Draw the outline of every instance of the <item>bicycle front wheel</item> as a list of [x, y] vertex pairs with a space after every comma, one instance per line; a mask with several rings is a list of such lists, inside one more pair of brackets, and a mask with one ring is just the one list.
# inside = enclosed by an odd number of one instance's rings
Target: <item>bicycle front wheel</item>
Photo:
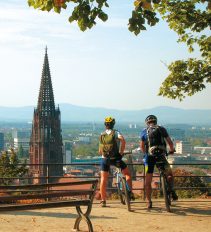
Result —
[[166, 179], [164, 175], [161, 175], [161, 182], [163, 194], [165, 202], [165, 204], [167, 212], [171, 212], [170, 207], [170, 196], [167, 190], [167, 183]]
[[119, 180], [119, 183], [118, 190], [121, 202], [121, 203], [126, 205], [129, 212], [131, 209], [130, 202], [130, 198], [127, 186], [126, 178], [125, 177], [121, 177]]

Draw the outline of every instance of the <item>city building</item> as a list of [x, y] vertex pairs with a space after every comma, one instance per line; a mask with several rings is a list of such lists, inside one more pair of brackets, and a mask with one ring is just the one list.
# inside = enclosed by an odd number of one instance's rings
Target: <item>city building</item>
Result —
[[[37, 107], [34, 111], [31, 136], [30, 141], [30, 163], [35, 165], [30, 167], [31, 175], [34, 177], [59, 176], [63, 176], [63, 169], [62, 165], [52, 165], [55, 164], [59, 164], [63, 163], [62, 142], [61, 128], [60, 109], [55, 107], [53, 89], [51, 79], [48, 57], [47, 48], [46, 49], [43, 67], [40, 87]], [[45, 182], [44, 178], [35, 180], [34, 182]], [[50, 183], [57, 180], [54, 178], [49, 178]], [[47, 165], [41, 165], [44, 164], [52, 164], [47, 167]]]
[[14, 149], [17, 150], [18, 150], [18, 149], [21, 145], [24, 150], [29, 150], [30, 132], [31, 133], [30, 131], [22, 131], [14, 130], [12, 133], [14, 145]]
[[4, 149], [4, 133], [0, 132], [0, 151], [3, 151]]
[[195, 145], [194, 150], [197, 154], [211, 154], [211, 147], [201, 147], [196, 146]]
[[64, 144], [64, 163], [69, 164], [73, 163], [72, 162], [72, 154], [73, 156], [72, 147], [73, 143], [69, 141], [65, 141]]
[[91, 143], [91, 137], [89, 136], [79, 136], [78, 138], [80, 143], [88, 144]]
[[130, 129], [135, 128], [136, 130], [137, 126], [136, 124], [129, 124], [129, 127]]
[[206, 141], [207, 145], [211, 145], [211, 139], [207, 139]]
[[176, 141], [176, 144], [175, 149], [177, 154], [184, 154], [182, 155], [187, 154], [192, 154], [193, 152], [193, 148], [190, 143], [191, 142], [185, 141]]

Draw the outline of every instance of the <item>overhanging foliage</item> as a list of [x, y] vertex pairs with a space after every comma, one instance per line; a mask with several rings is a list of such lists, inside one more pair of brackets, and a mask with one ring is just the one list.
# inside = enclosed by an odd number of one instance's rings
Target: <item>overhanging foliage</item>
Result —
[[[178, 60], [167, 66], [170, 73], [161, 86], [158, 95], [164, 96], [169, 98], [183, 100], [187, 95], [191, 96], [205, 88], [207, 84], [211, 82], [211, 38], [210, 34], [211, 20], [211, 0], [134, 0], [134, 9], [128, 23], [128, 30], [137, 35], [138, 35], [149, 26], [155, 26], [159, 21], [159, 17], [162, 17], [168, 24], [170, 29], [174, 30], [179, 36], [178, 42], [183, 42], [187, 45], [189, 52], [193, 52], [194, 48], [200, 51], [200, 58], [192, 58], [185, 60]], [[36, 9], [39, 9], [43, 11], [55, 11], [56, 13], [60, 13], [62, 9], [66, 9], [68, 2], [74, 6], [71, 14], [69, 18], [70, 23], [76, 21], [80, 29], [83, 31], [90, 29], [95, 25], [97, 19], [104, 21], [108, 20], [108, 15], [104, 12], [105, 8], [109, 7], [108, 0], [28, 0], [28, 4]]]

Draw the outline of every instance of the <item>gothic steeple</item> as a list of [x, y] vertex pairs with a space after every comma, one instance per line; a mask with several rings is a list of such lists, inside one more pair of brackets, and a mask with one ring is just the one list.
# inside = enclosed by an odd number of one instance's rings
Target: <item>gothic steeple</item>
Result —
[[40, 114], [44, 116], [44, 115], [46, 116], [53, 115], [55, 111], [55, 107], [53, 89], [51, 79], [51, 77], [49, 65], [47, 50], [47, 47], [46, 47], [44, 59], [44, 62], [42, 71], [42, 75], [39, 93], [37, 108]]
[[[63, 162], [62, 144], [61, 123], [60, 112], [59, 108], [55, 108], [54, 98], [49, 65], [47, 50], [46, 48], [43, 67], [40, 87], [37, 107], [34, 111], [34, 115], [33, 119], [32, 130], [30, 141], [30, 163], [35, 165], [30, 166], [31, 174], [35, 177], [58, 176], [63, 176], [63, 169], [61, 165], [54, 165], [57, 164], [62, 164]], [[55, 178], [49, 178], [49, 181], [55, 181]], [[49, 164], [49, 168], [45, 165], [37, 165], [40, 164]], [[39, 182], [45, 182], [45, 179], [40, 179]]]

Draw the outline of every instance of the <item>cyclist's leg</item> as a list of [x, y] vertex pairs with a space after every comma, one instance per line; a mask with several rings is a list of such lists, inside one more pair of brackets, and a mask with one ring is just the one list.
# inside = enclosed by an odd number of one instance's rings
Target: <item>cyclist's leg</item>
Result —
[[177, 200], [178, 198], [174, 189], [174, 178], [172, 170], [164, 154], [163, 156], [162, 154], [161, 158], [162, 162], [164, 162], [165, 171], [165, 175], [166, 175], [169, 188], [170, 192], [171, 190], [173, 200]]
[[146, 196], [147, 207], [150, 208], [152, 207], [151, 198], [152, 189], [151, 184], [154, 170], [155, 160], [153, 156], [148, 156], [147, 161], [145, 164], [146, 179], [145, 180]]
[[109, 173], [110, 165], [109, 159], [105, 158], [102, 158], [101, 163], [101, 176], [100, 187], [101, 201], [106, 201], [106, 189], [108, 177]]
[[120, 168], [125, 177], [129, 187], [132, 192], [132, 180], [131, 175], [126, 163], [120, 158], [122, 157], [118, 157], [118, 158], [113, 161], [112, 160], [112, 165], [116, 166], [116, 167]]
[[128, 167], [123, 168], [125, 169], [121, 169], [123, 174], [125, 175], [126, 179], [127, 182], [129, 186], [131, 191], [132, 191], [132, 180], [130, 172], [128, 168]]
[[151, 173], [146, 173], [146, 177], [145, 182], [146, 180], [145, 184], [146, 194], [146, 198], [147, 206], [151, 206], [150, 205], [152, 201], [151, 200], [152, 187], [151, 186], [152, 178], [153, 174]]
[[165, 172], [166, 178], [167, 176], [167, 181], [169, 185], [170, 189], [174, 189], [173, 188], [174, 183], [172, 170], [167, 160], [165, 155], [163, 154], [162, 153], [159, 157], [159, 162], [163, 162], [164, 164]]

